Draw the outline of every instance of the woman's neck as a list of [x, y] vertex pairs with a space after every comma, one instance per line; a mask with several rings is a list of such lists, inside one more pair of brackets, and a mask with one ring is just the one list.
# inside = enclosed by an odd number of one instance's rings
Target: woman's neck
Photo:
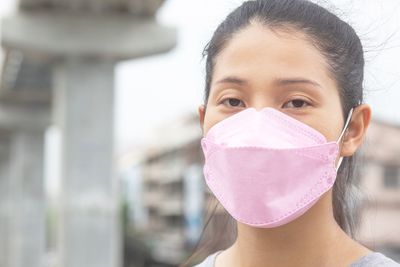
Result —
[[[334, 219], [333, 214], [331, 200], [331, 192], [328, 192], [309, 210], [300, 217], [292, 222], [276, 228], [257, 228], [238, 223], [238, 236], [234, 244], [217, 258], [216, 267], [223, 266], [241, 267], [276, 266], [283, 266], [287, 267], [292, 266], [338, 266], [338, 257], [345, 264], [353, 262], [361, 256], [366, 254], [366, 251], [360, 251], [361, 246], [355, 242], [343, 232]], [[224, 264], [218, 264], [218, 262], [224, 262]], [[344, 255], [347, 253], [351, 255]]]

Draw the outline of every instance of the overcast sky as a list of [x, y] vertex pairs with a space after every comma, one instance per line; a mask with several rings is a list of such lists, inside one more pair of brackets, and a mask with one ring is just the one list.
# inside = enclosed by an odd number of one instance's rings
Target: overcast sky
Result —
[[[117, 120], [116, 131], [119, 151], [124, 150], [146, 140], [146, 135], [153, 130], [154, 125], [167, 123], [188, 112], [197, 113], [197, 107], [202, 102], [203, 94], [204, 63], [201, 59], [201, 52], [218, 23], [235, 7], [243, 1], [235, 0], [168, 0], [157, 15], [160, 23], [177, 27], [179, 34], [178, 46], [168, 54], [137, 60], [125, 62], [119, 65], [117, 69], [117, 97], [116, 116]], [[336, 13], [355, 27], [362, 40], [366, 54], [365, 86], [366, 102], [372, 106], [374, 118], [400, 124], [400, 15], [400, 1], [396, 0], [377, 1], [373, 0], [341, 0], [339, 1], [325, 1], [325, 6], [334, 4], [337, 8]]]

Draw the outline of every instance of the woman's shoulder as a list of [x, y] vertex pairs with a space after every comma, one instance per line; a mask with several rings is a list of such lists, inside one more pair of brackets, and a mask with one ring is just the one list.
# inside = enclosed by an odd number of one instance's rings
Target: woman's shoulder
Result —
[[377, 267], [375, 266], [384, 267], [400, 267], [400, 264], [396, 262], [392, 259], [379, 252], [372, 252], [362, 257], [351, 265], [350, 267]]
[[215, 259], [216, 258], [218, 254], [222, 252], [222, 250], [218, 251], [210, 255], [200, 263], [194, 266], [195, 267], [214, 267]]

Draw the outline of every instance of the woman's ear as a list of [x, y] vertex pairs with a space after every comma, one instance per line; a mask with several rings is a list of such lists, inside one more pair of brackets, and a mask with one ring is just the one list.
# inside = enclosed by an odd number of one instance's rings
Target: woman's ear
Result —
[[353, 155], [360, 146], [362, 145], [366, 132], [371, 120], [371, 110], [370, 106], [366, 104], [362, 104], [354, 108], [351, 121], [343, 137], [342, 141], [341, 156], [345, 156], [344, 157]]
[[199, 118], [199, 122], [201, 127], [202, 132], [204, 133], [204, 125], [205, 109], [205, 105], [203, 104], [198, 107]]

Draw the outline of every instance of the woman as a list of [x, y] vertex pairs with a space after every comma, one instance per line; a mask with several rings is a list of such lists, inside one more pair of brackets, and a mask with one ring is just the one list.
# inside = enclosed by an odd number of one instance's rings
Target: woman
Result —
[[208, 256], [198, 267], [319, 266], [400, 266], [383, 254], [374, 252], [352, 239], [356, 222], [353, 217], [353, 174], [355, 153], [361, 146], [371, 118], [371, 108], [363, 102], [363, 76], [364, 62], [362, 45], [353, 28], [322, 7], [305, 0], [257, 0], [246, 2], [236, 9], [219, 25], [205, 50], [206, 62], [206, 80], [205, 103], [199, 107], [200, 122], [204, 133], [201, 143], [205, 158], [204, 173], [207, 185], [227, 212], [234, 218], [237, 224], [237, 237], [231, 246]]

